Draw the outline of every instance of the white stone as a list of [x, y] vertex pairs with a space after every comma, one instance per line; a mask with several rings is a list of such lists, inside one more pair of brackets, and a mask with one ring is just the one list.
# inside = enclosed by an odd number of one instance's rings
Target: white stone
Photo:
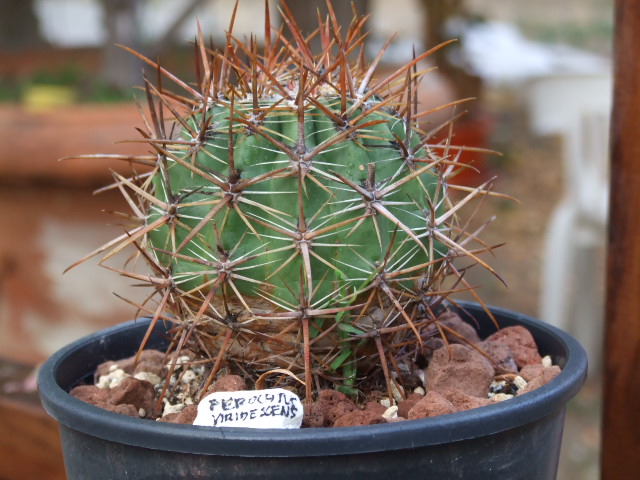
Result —
[[134, 375], [134, 378], [141, 380], [147, 381], [153, 384], [153, 385], [157, 385], [161, 383], [161, 380], [159, 376], [153, 373], [147, 372], [139, 372]]
[[193, 381], [197, 377], [196, 373], [192, 370], [186, 370], [184, 374], [182, 375], [181, 380], [182, 383], [187, 384]]
[[398, 407], [394, 405], [394, 406], [389, 407], [381, 416], [388, 420], [398, 418]]
[[396, 383], [392, 381], [391, 384], [391, 389], [392, 395], [394, 399], [396, 402], [400, 402], [404, 400], [404, 389], [400, 386], [396, 385]]
[[380, 399], [379, 403], [383, 406], [387, 408], [389, 408], [391, 405], [391, 401], [389, 398], [385, 397], [381, 399]]
[[202, 426], [291, 429], [300, 428], [303, 417], [303, 407], [298, 396], [294, 393], [281, 388], [260, 390], [211, 393], [202, 399], [198, 405], [198, 411], [197, 416], [193, 424]]
[[424, 388], [419, 386], [412, 391], [417, 394], [426, 395], [426, 392]]
[[125, 378], [130, 377], [130, 375], [125, 372], [121, 368], [111, 369], [110, 367], [110, 372], [106, 375], [100, 376], [96, 385], [100, 388], [113, 388], [119, 385]]
[[163, 417], [173, 413], [178, 413], [182, 411], [184, 409], [185, 405], [181, 403], [180, 403], [173, 405], [167, 402], [166, 402], [163, 409], [163, 413], [162, 415]]
[[542, 358], [542, 365], [545, 367], [551, 367], [553, 364], [551, 357], [548, 355]]
[[527, 381], [522, 377], [518, 375], [518, 376], [515, 377], [513, 381], [514, 384], [518, 389], [519, 390], [523, 389], [527, 384]]
[[495, 394], [494, 394], [490, 397], [493, 401], [497, 402], [501, 402], [510, 399], [514, 398], [514, 396], [509, 394], [499, 393]]

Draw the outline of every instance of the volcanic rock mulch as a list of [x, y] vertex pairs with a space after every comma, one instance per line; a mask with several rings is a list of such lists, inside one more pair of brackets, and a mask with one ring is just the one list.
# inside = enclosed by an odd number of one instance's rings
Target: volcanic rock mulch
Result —
[[[453, 314], [442, 321], [458, 334], [447, 334], [447, 344], [440, 338], [430, 338], [429, 343], [430, 353], [426, 366], [414, 366], [410, 376], [415, 380], [412, 389], [407, 386], [412, 382], [396, 382], [406, 387], [396, 386], [392, 392], [392, 399], [384, 392], [377, 391], [369, 392], [365, 401], [357, 404], [344, 394], [334, 390], [321, 390], [314, 402], [304, 405], [303, 427], [338, 427], [377, 424], [437, 416], [489, 405], [527, 393], [549, 382], [561, 372], [560, 367], [552, 365], [550, 357], [542, 358], [531, 334], [526, 328], [519, 326], [503, 328], [484, 340], [479, 338], [474, 328]], [[135, 357], [102, 363], [95, 372], [95, 384], [77, 386], [69, 393], [76, 398], [104, 409], [129, 416], [182, 424], [192, 424], [197, 414], [197, 393], [207, 372], [204, 366], [195, 361], [195, 354], [181, 351], [163, 401], [158, 401], [165, 383], [162, 379], [173, 359], [156, 350], [143, 350], [136, 363]], [[222, 391], [229, 392], [248, 389], [245, 380], [237, 375], [221, 375], [205, 394]]]

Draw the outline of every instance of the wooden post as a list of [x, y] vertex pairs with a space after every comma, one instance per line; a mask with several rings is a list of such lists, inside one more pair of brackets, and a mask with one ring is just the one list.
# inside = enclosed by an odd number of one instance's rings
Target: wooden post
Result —
[[640, 397], [640, 266], [640, 136], [638, 131], [640, 122], [640, 1], [617, 0], [614, 63], [615, 74], [611, 136], [611, 195], [607, 273], [603, 432], [602, 463], [602, 480], [614, 480], [639, 478], [640, 472], [640, 409], [637, 402]]

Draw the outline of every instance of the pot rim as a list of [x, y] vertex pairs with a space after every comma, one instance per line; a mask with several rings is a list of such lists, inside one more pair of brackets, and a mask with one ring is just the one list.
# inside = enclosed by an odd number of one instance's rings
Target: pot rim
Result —
[[[149, 321], [134, 320], [95, 333], [75, 341], [52, 355], [41, 367], [38, 377], [39, 392], [45, 410], [62, 425], [89, 435], [107, 440], [145, 448], [199, 454], [278, 457], [323, 456], [378, 452], [384, 450], [397, 450], [455, 442], [497, 433], [534, 422], [560, 409], [579, 391], [586, 377], [587, 369], [587, 356], [583, 348], [573, 337], [559, 329], [528, 316], [497, 307], [488, 307], [492, 313], [504, 327], [510, 324], [523, 325], [529, 329], [538, 343], [552, 342], [561, 352], [553, 352], [564, 365], [561, 374], [547, 384], [527, 394], [499, 403], [456, 413], [423, 419], [376, 425], [338, 428], [313, 428], [294, 430], [260, 429], [225, 427], [206, 427], [174, 424], [135, 418], [110, 412], [71, 397], [65, 389], [73, 385], [60, 386], [56, 379], [59, 368], [74, 352], [98, 342], [104, 342], [104, 338], [136, 328], [144, 332]], [[456, 302], [480, 321], [487, 316], [476, 303]]]

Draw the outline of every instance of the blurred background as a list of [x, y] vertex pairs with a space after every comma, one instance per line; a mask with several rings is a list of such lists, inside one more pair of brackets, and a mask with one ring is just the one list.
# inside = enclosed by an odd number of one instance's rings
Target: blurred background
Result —
[[[116, 219], [106, 212], [128, 208], [115, 192], [92, 195], [95, 189], [110, 182], [110, 170], [124, 167], [107, 161], [57, 160], [62, 157], [82, 154], [145, 152], [145, 145], [117, 141], [138, 138], [134, 126], [142, 124], [133, 97], [144, 99], [140, 87], [144, 64], [115, 45], [125, 44], [156, 60], [185, 80], [194, 80], [193, 44], [198, 22], [217, 45], [223, 44], [234, 2], [227, 0], [0, 0], [0, 271], [0, 428], [20, 428], [25, 439], [0, 440], [0, 478], [62, 478], [54, 427], [38, 408], [29, 374], [45, 357], [72, 340], [133, 317], [135, 309], [115, 297], [112, 291], [133, 299], [145, 296], [125, 280], [89, 262], [62, 275], [64, 268], [122, 232]], [[465, 154], [465, 160], [480, 171], [458, 179], [473, 186], [496, 176], [495, 189], [517, 198], [521, 202], [493, 201], [485, 209], [497, 218], [484, 234], [488, 243], [504, 243], [491, 260], [508, 284], [508, 289], [479, 270], [470, 277], [484, 301], [542, 318], [573, 333], [590, 353], [591, 367], [589, 382], [569, 407], [559, 478], [598, 478], [599, 424], [605, 240], [608, 185], [608, 126], [611, 97], [611, 57], [613, 26], [613, 0], [538, 0], [534, 2], [503, 0], [356, 0], [357, 11], [370, 13], [367, 53], [372, 58], [391, 35], [397, 34], [383, 59], [382, 72], [411, 59], [413, 48], [418, 52], [453, 37], [459, 41], [431, 58], [425, 66], [439, 67], [420, 83], [419, 102], [423, 109], [470, 96], [478, 100], [465, 106], [466, 115], [455, 123], [453, 144], [497, 149], [502, 155]], [[241, 37], [254, 33], [263, 42], [264, 0], [241, 0], [234, 32]], [[302, 28], [311, 31], [316, 23], [316, 8], [326, 13], [325, 0], [290, 0], [288, 4]], [[43, 456], [18, 469], [16, 458], [30, 442], [39, 442]], [[351, 15], [350, 1], [334, 0], [334, 7], [347, 26]], [[435, 126], [453, 114], [445, 109], [426, 121]], [[279, 24], [275, 7], [272, 22]]]

